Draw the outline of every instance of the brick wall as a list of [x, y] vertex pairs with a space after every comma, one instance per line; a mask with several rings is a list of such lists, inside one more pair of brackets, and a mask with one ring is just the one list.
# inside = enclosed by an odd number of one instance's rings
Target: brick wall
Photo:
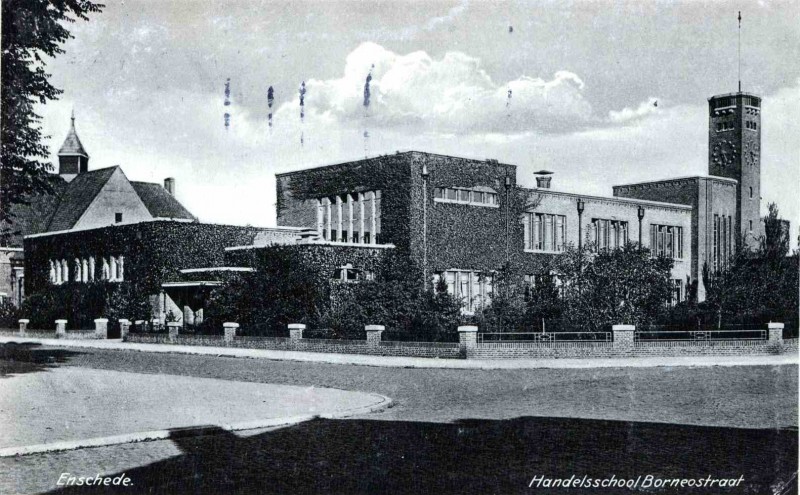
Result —
[[265, 337], [234, 337], [233, 341], [225, 341], [222, 336], [203, 336], [181, 335], [171, 340], [167, 334], [128, 334], [126, 342], [208, 346], [217, 346], [241, 348], [309, 352], [351, 354], [439, 358], [461, 358], [458, 343], [399, 342], [382, 342], [377, 346], [369, 346], [366, 341], [359, 340], [305, 339], [294, 341], [289, 338]]

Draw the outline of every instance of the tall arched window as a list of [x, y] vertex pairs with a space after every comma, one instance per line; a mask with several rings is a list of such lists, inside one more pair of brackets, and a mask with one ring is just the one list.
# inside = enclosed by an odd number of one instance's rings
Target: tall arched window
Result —
[[753, 190], [752, 186], [750, 187], [749, 188], [749, 196], [752, 200], [753, 196]]

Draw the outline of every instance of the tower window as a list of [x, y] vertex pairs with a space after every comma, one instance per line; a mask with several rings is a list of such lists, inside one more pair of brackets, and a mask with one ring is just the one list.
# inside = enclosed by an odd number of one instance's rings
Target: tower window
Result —
[[124, 215], [120, 212], [116, 212], [115, 215], [115, 223], [118, 223], [122, 222], [123, 216]]
[[753, 224], [752, 220], [749, 220], [749, 231], [752, 231], [753, 228]]
[[751, 186], [749, 189], [749, 196], [752, 200], [753, 196], [753, 189]]

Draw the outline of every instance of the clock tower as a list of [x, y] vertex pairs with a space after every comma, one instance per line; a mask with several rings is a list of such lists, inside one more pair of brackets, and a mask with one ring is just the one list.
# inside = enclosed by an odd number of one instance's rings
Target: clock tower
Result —
[[757, 245], [761, 227], [760, 211], [761, 131], [761, 98], [755, 95], [741, 92], [712, 96], [709, 101], [709, 175], [734, 179], [738, 181], [737, 190], [736, 231], [747, 239], [747, 244], [753, 247]]

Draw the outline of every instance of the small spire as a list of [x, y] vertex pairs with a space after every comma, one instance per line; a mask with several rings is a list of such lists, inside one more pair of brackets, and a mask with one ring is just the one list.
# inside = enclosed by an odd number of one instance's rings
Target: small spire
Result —
[[74, 129], [75, 120], [75, 117], [74, 106], [71, 111], [71, 124]]

